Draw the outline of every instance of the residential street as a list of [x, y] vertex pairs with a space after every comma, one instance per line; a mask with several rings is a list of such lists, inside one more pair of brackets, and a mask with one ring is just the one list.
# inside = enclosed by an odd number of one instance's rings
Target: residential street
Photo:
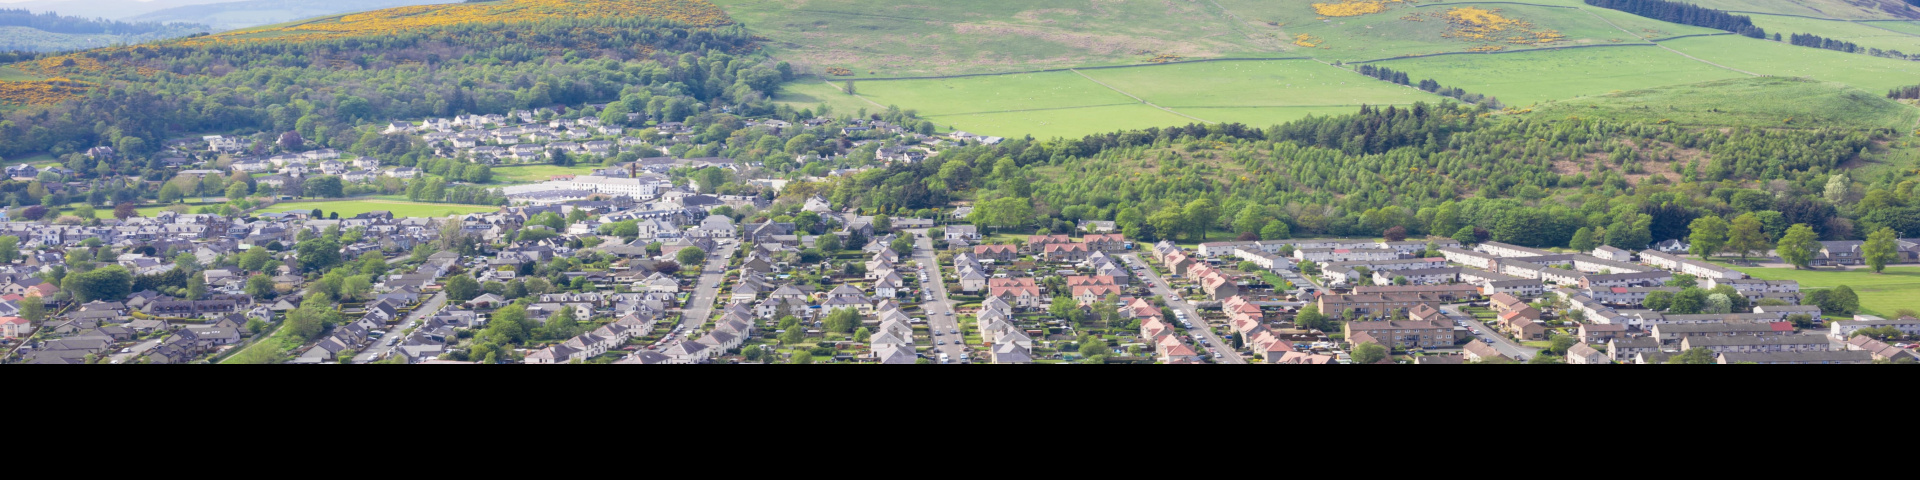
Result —
[[1473, 317], [1458, 310], [1458, 305], [1444, 305], [1439, 309], [1452, 320], [1463, 321], [1468, 327], [1477, 329], [1483, 332], [1477, 337], [1485, 341], [1492, 338], [1491, 346], [1500, 352], [1519, 361], [1524, 361], [1530, 359], [1538, 353], [1539, 349], [1522, 346], [1506, 338]]
[[[926, 270], [921, 278], [930, 278], [934, 280], [923, 285], [926, 291], [932, 292], [933, 300], [922, 302], [923, 310], [927, 316], [929, 328], [942, 334], [932, 337], [938, 341], [947, 341], [946, 345], [932, 345], [932, 351], [946, 353], [953, 362], [960, 363], [968, 360], [964, 336], [945, 333], [960, 330], [944, 284], [941, 267], [936, 258], [931, 238], [925, 237], [926, 229], [906, 231], [917, 236], [916, 246], [912, 259]], [[932, 356], [937, 362], [937, 354]]]
[[[729, 260], [733, 255], [737, 247], [737, 243], [729, 243], [720, 247], [717, 252], [710, 252], [707, 262], [704, 266], [692, 297], [689, 301], [689, 306], [684, 309], [680, 325], [687, 326], [675, 342], [685, 341], [688, 334], [700, 328], [710, 319], [716, 299], [719, 286], [723, 279]], [[661, 349], [664, 350], [674, 344], [669, 344]]]
[[[1222, 353], [1223, 358], [1215, 360], [1220, 363], [1237, 364], [1246, 364], [1245, 359], [1227, 343], [1212, 332], [1210, 326], [1202, 318], [1194, 307], [1177, 295], [1165, 281], [1150, 267], [1144, 268], [1151, 292], [1165, 299], [1168, 308], [1186, 312], [1187, 317], [1196, 324], [1188, 332], [1197, 332], [1208, 342], [1207, 346], [1189, 345], [1199, 351], [1206, 351], [1210, 346], [1212, 351]], [[1136, 253], [1131, 252], [1120, 255], [1130, 263], [1144, 267], [1148, 265], [1138, 257]], [[1168, 321], [1177, 323], [1176, 319], [1169, 317]]]
[[425, 319], [440, 311], [446, 303], [447, 296], [444, 291], [436, 294], [406, 316], [405, 321], [388, 329], [386, 334], [381, 338], [373, 340], [372, 345], [363, 352], [354, 357], [353, 363], [369, 363], [381, 358], [392, 350], [394, 343], [399, 341], [401, 333], [412, 327], [417, 325]]

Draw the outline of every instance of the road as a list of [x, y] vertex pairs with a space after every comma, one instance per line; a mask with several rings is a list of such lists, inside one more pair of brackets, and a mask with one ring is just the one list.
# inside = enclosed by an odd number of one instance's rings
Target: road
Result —
[[425, 319], [439, 312], [445, 305], [447, 298], [446, 292], [439, 292], [408, 314], [404, 321], [388, 329], [382, 338], [373, 340], [373, 345], [368, 347], [365, 351], [355, 356], [352, 362], [358, 364], [369, 363], [382, 358], [393, 349], [393, 345], [401, 340], [402, 332], [421, 323]]
[[711, 317], [717, 297], [720, 284], [723, 279], [729, 259], [734, 255], [737, 244], [730, 242], [710, 254], [687, 307], [682, 310], [683, 314], [679, 326], [687, 327], [681, 331], [681, 335], [672, 343], [663, 346], [662, 351], [680, 342], [687, 340], [687, 336], [706, 324]]
[[967, 362], [968, 356], [964, 336], [945, 333], [960, 330], [943, 279], [943, 272], [937, 260], [931, 239], [925, 236], [926, 229], [906, 231], [917, 236], [915, 250], [912, 257], [916, 263], [926, 269], [921, 278], [932, 278], [931, 282], [924, 283], [925, 291], [932, 292], [934, 299], [922, 303], [923, 310], [927, 315], [929, 328], [936, 332], [944, 332], [932, 338], [938, 341], [945, 341], [946, 345], [932, 345], [933, 349], [948, 356], [953, 362]]
[[[1246, 364], [1245, 360], [1240, 353], [1231, 348], [1231, 344], [1225, 342], [1211, 331], [1211, 325], [1207, 324], [1199, 314], [1198, 310], [1175, 293], [1165, 280], [1135, 254], [1130, 252], [1122, 255], [1129, 263], [1143, 267], [1151, 292], [1163, 298], [1169, 308], [1185, 312], [1189, 319], [1196, 323], [1195, 328], [1188, 329], [1189, 332], [1197, 332], [1206, 340], [1213, 351], [1221, 353], [1223, 357], [1218, 362], [1232, 364]], [[1198, 345], [1191, 345], [1196, 348], [1205, 348]], [[1170, 317], [1167, 321], [1176, 321]]]
[[1527, 347], [1515, 343], [1475, 318], [1460, 311], [1458, 305], [1445, 305], [1440, 308], [1441, 312], [1454, 320], [1463, 322], [1469, 327], [1483, 332], [1476, 337], [1489, 344], [1501, 353], [1519, 361], [1524, 361], [1531, 358], [1538, 353], [1539, 349]]

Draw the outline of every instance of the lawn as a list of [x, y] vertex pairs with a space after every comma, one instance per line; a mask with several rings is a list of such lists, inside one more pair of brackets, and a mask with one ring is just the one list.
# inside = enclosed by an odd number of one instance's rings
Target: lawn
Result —
[[1837, 20], [1820, 20], [1796, 17], [1769, 15], [1749, 15], [1755, 25], [1762, 28], [1770, 34], [1777, 33], [1785, 37], [1796, 33], [1816, 35], [1830, 39], [1851, 42], [1865, 47], [1906, 52], [1920, 52], [1920, 34], [1900, 33], [1864, 24]]
[[592, 165], [580, 165], [569, 167], [565, 167], [550, 165], [527, 165], [525, 166], [501, 166], [493, 168], [493, 183], [504, 184], [533, 183], [548, 181], [551, 176], [558, 175], [589, 175], [595, 169], [600, 167]]
[[1461, 88], [1469, 92], [1495, 96], [1509, 106], [1524, 106], [1548, 100], [1564, 99], [1663, 86], [1747, 77], [1743, 74], [1699, 62], [1654, 46], [1562, 50], [1484, 55], [1461, 55], [1385, 61], [1373, 64], [1406, 72], [1413, 79], [1433, 78], [1444, 86]]
[[1071, 72], [1049, 72], [1047, 73], [1007, 75], [931, 80], [879, 81], [855, 82], [857, 93], [881, 105], [894, 105], [918, 110], [924, 116], [993, 113], [1092, 106], [1138, 104], [1135, 100]]
[[1535, 108], [1533, 116], [1544, 119], [1559, 119], [1568, 117], [1601, 118], [1626, 122], [1654, 123], [1664, 121], [1682, 125], [1773, 127], [1787, 125], [1807, 127], [1886, 128], [1907, 129], [1920, 119], [1920, 110], [1888, 100], [1882, 95], [1864, 91], [1839, 83], [1786, 77], [1734, 78], [1696, 84], [1660, 87], [1547, 103]]
[[1011, 137], [1029, 135], [1041, 139], [1060, 137], [1076, 138], [1089, 134], [1129, 129], [1186, 125], [1197, 121], [1148, 106], [1135, 104], [1126, 105], [1000, 113], [927, 116], [929, 120], [941, 126], [981, 134]]
[[[1361, 105], [1411, 104], [1417, 101], [1438, 101], [1441, 97], [1415, 89], [1387, 83], [1341, 68], [1310, 60], [1279, 60], [1275, 61], [1233, 61], [1115, 69], [1082, 70], [1083, 74], [1107, 85], [1161, 106], [1178, 110], [1191, 107], [1341, 106], [1356, 109]], [[1198, 117], [1208, 118], [1198, 112], [1184, 112]]]
[[500, 207], [490, 206], [432, 203], [424, 203], [384, 200], [347, 200], [343, 201], [311, 202], [291, 202], [277, 204], [261, 209], [262, 212], [310, 211], [314, 209], [319, 209], [328, 214], [337, 212], [343, 218], [373, 211], [390, 211], [396, 217], [441, 217], [455, 215], [498, 211]]
[[55, 158], [49, 154], [45, 153], [41, 153], [30, 156], [7, 158], [0, 162], [0, 165], [10, 165], [26, 163], [57, 162]]
[[1760, 268], [1736, 267], [1734, 268], [1756, 278], [1771, 280], [1796, 280], [1804, 290], [1835, 287], [1846, 284], [1858, 294], [1863, 312], [1888, 317], [1900, 309], [1920, 310], [1920, 267], [1888, 267], [1885, 274], [1875, 274], [1864, 268], [1845, 271], [1823, 270], [1796, 270], [1789, 268]]
[[1885, 92], [1895, 88], [1912, 85], [1920, 75], [1920, 63], [1812, 48], [1734, 36], [1688, 38], [1663, 42], [1668, 47], [1708, 61], [1761, 74], [1785, 76], [1804, 76], [1820, 80], [1844, 83], [1869, 92]]

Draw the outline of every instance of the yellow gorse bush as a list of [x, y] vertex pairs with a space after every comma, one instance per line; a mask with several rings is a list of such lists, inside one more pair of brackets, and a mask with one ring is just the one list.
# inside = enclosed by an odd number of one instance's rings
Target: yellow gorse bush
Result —
[[1389, 3], [1400, 3], [1405, 0], [1346, 0], [1338, 3], [1315, 3], [1310, 5], [1317, 14], [1329, 17], [1349, 17], [1382, 12], [1386, 10]]
[[58, 103], [84, 94], [94, 84], [63, 78], [50, 78], [45, 80], [16, 82], [12, 81], [0, 81], [0, 105], [48, 105]]

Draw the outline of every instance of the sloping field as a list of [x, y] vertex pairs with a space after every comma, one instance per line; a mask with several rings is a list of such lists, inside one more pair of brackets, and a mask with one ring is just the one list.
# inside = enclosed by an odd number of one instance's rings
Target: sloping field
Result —
[[1120, 130], [1187, 125], [1198, 121], [1140, 104], [1013, 112], [929, 116], [930, 120], [942, 126], [987, 135], [1017, 137], [1028, 135], [1041, 139], [1057, 137], [1073, 138], [1095, 133], [1111, 132]]
[[1132, 94], [1161, 106], [1178, 110], [1190, 107], [1347, 106], [1356, 108], [1360, 105], [1409, 104], [1418, 101], [1439, 101], [1440, 97], [1415, 89], [1387, 83], [1341, 68], [1310, 60], [1281, 61], [1213, 62], [1136, 68], [1085, 70], [1079, 72], [1112, 87]]
[[1522, 106], [1546, 100], [1562, 99], [1655, 87], [1743, 77], [1747, 75], [1699, 62], [1654, 46], [1576, 49], [1482, 55], [1459, 55], [1384, 61], [1373, 64], [1407, 72], [1412, 79], [1433, 78], [1445, 86], [1462, 88], [1467, 91], [1496, 97], [1509, 106]]
[[1793, 34], [1811, 34], [1830, 39], [1851, 42], [1863, 47], [1896, 50], [1906, 53], [1920, 53], [1920, 34], [1902, 33], [1874, 27], [1875, 23], [1861, 23], [1832, 20], [1820, 20], [1797, 17], [1769, 15], [1750, 15], [1755, 25], [1761, 27], [1771, 34], [1778, 33], [1784, 38]]
[[1883, 95], [1860, 90], [1843, 84], [1788, 77], [1750, 77], [1711, 82], [1653, 88], [1549, 103], [1536, 107], [1532, 115], [1538, 118], [1554, 119], [1568, 117], [1597, 118], [1646, 123], [1665, 122], [1682, 125], [1773, 127], [1910, 128], [1920, 119], [1920, 110], [1888, 100]]
[[1687, 38], [1663, 42], [1668, 47], [1711, 62], [1763, 74], [1787, 76], [1803, 76], [1820, 80], [1844, 83], [1869, 92], [1885, 92], [1894, 88], [1915, 84], [1920, 77], [1920, 62], [1907, 61], [1838, 52], [1733, 36]]
[[184, 40], [185, 44], [204, 44], [269, 40], [284, 41], [303, 41], [324, 40], [458, 24], [550, 20], [590, 17], [650, 17], [676, 21], [695, 26], [718, 26], [731, 24], [732, 20], [718, 7], [704, 0], [503, 0], [491, 2], [409, 6], [323, 17], [229, 32]]
[[1675, 0], [1716, 9], [1740, 12], [1753, 12], [1847, 19], [1879, 19], [1920, 18], [1920, 12], [1904, 4], [1902, 0]]
[[855, 89], [858, 94], [880, 104], [918, 109], [922, 115], [942, 115], [1004, 112], [1139, 103], [1133, 99], [1070, 72], [1042, 73], [927, 80], [875, 81], [855, 81]]

